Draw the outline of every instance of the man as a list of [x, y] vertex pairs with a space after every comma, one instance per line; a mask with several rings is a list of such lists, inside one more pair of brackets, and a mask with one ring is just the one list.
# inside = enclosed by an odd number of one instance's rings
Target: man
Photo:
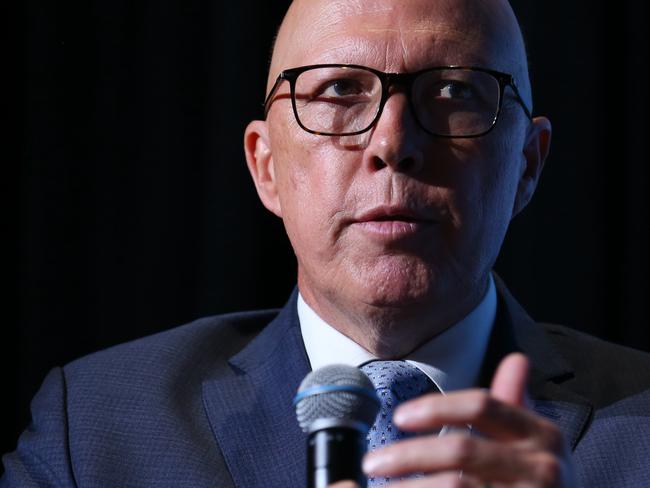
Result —
[[[550, 121], [534, 116], [522, 37], [506, 0], [296, 0], [290, 8], [278, 34], [270, 70], [264, 121], [252, 121], [245, 133], [246, 158], [263, 205], [282, 218], [298, 260], [298, 290], [281, 312], [252, 312], [215, 317], [93, 355], [51, 372], [33, 403], [33, 423], [20, 440], [17, 451], [4, 458], [6, 473], [1, 486], [305, 486], [305, 440], [293, 419], [291, 400], [299, 382], [310, 369], [338, 361], [356, 365], [377, 359], [404, 359], [424, 370], [445, 394], [425, 395], [399, 408], [393, 417], [396, 427], [422, 435], [371, 452], [363, 464], [369, 477], [393, 479], [421, 473], [398, 486], [545, 486], [634, 487], [650, 485], [649, 442], [650, 362], [647, 355], [613, 346], [562, 328], [534, 324], [491, 271], [510, 220], [530, 202], [550, 146]], [[482, 433], [431, 435], [443, 425], [469, 425]]]

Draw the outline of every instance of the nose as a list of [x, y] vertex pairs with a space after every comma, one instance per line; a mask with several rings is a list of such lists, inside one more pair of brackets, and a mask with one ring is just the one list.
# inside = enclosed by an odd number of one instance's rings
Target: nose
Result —
[[398, 91], [390, 94], [384, 106], [381, 114], [373, 129], [364, 157], [366, 165], [370, 170], [377, 171], [387, 168], [393, 171], [413, 175], [418, 173], [424, 168], [424, 160], [423, 145], [428, 137], [417, 123], [412, 112], [406, 92]]

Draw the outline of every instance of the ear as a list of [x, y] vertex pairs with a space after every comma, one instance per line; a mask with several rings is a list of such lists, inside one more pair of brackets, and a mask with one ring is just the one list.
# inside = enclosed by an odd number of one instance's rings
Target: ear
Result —
[[512, 218], [520, 213], [531, 200], [539, 179], [547, 156], [549, 152], [550, 146], [552, 129], [550, 121], [545, 117], [535, 117], [529, 126], [523, 151], [523, 165], [513, 209]]
[[244, 140], [244, 148], [248, 168], [254, 182], [259, 197], [265, 207], [270, 211], [279, 217], [282, 217], [272, 152], [268, 134], [268, 127], [266, 121], [256, 120], [249, 123], [245, 131]]

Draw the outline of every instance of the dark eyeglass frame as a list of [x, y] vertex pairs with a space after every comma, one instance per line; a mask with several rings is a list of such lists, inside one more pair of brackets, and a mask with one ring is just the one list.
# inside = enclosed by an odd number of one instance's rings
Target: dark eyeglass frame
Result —
[[[394, 84], [405, 86], [411, 110], [416, 121], [423, 130], [432, 136], [444, 138], [471, 138], [480, 137], [490, 132], [495, 126], [502, 109], [504, 96], [506, 87], [511, 87], [517, 101], [524, 111], [528, 119], [532, 121], [532, 115], [522, 98], [513, 76], [507, 73], [480, 67], [455, 65], [433, 67], [409, 73], [387, 73], [364, 66], [352, 64], [315, 64], [283, 70], [278, 76], [263, 105], [265, 119], [268, 114], [277, 92], [283, 81], [288, 81], [290, 85], [290, 94], [294, 116], [299, 126], [308, 133], [327, 136], [348, 136], [357, 135], [368, 131], [375, 125], [380, 118], [389, 95], [390, 86]], [[443, 70], [461, 70], [482, 72], [490, 75], [497, 80], [500, 89], [498, 105], [492, 124], [487, 130], [477, 134], [459, 136], [435, 133], [427, 129], [419, 120], [413, 104], [411, 89], [416, 78], [425, 73]], [[320, 68], [349, 68], [365, 70], [374, 74], [379, 78], [382, 88], [382, 92], [377, 114], [368, 126], [362, 130], [344, 133], [331, 133], [312, 130], [304, 126], [298, 115], [295, 92], [297, 77], [304, 72]]]

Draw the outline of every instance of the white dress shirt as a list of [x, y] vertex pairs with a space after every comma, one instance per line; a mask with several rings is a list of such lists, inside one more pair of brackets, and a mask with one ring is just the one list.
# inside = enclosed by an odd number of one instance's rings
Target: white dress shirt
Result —
[[[463, 319], [430, 340], [403, 359], [422, 370], [436, 385], [443, 393], [475, 386], [478, 379], [496, 314], [497, 298], [494, 282], [490, 274], [488, 289], [481, 302]], [[332, 364], [344, 364], [356, 366], [377, 358], [371, 353], [324, 321], [314, 311], [299, 294], [297, 308], [302, 336], [310, 363], [313, 370]]]

